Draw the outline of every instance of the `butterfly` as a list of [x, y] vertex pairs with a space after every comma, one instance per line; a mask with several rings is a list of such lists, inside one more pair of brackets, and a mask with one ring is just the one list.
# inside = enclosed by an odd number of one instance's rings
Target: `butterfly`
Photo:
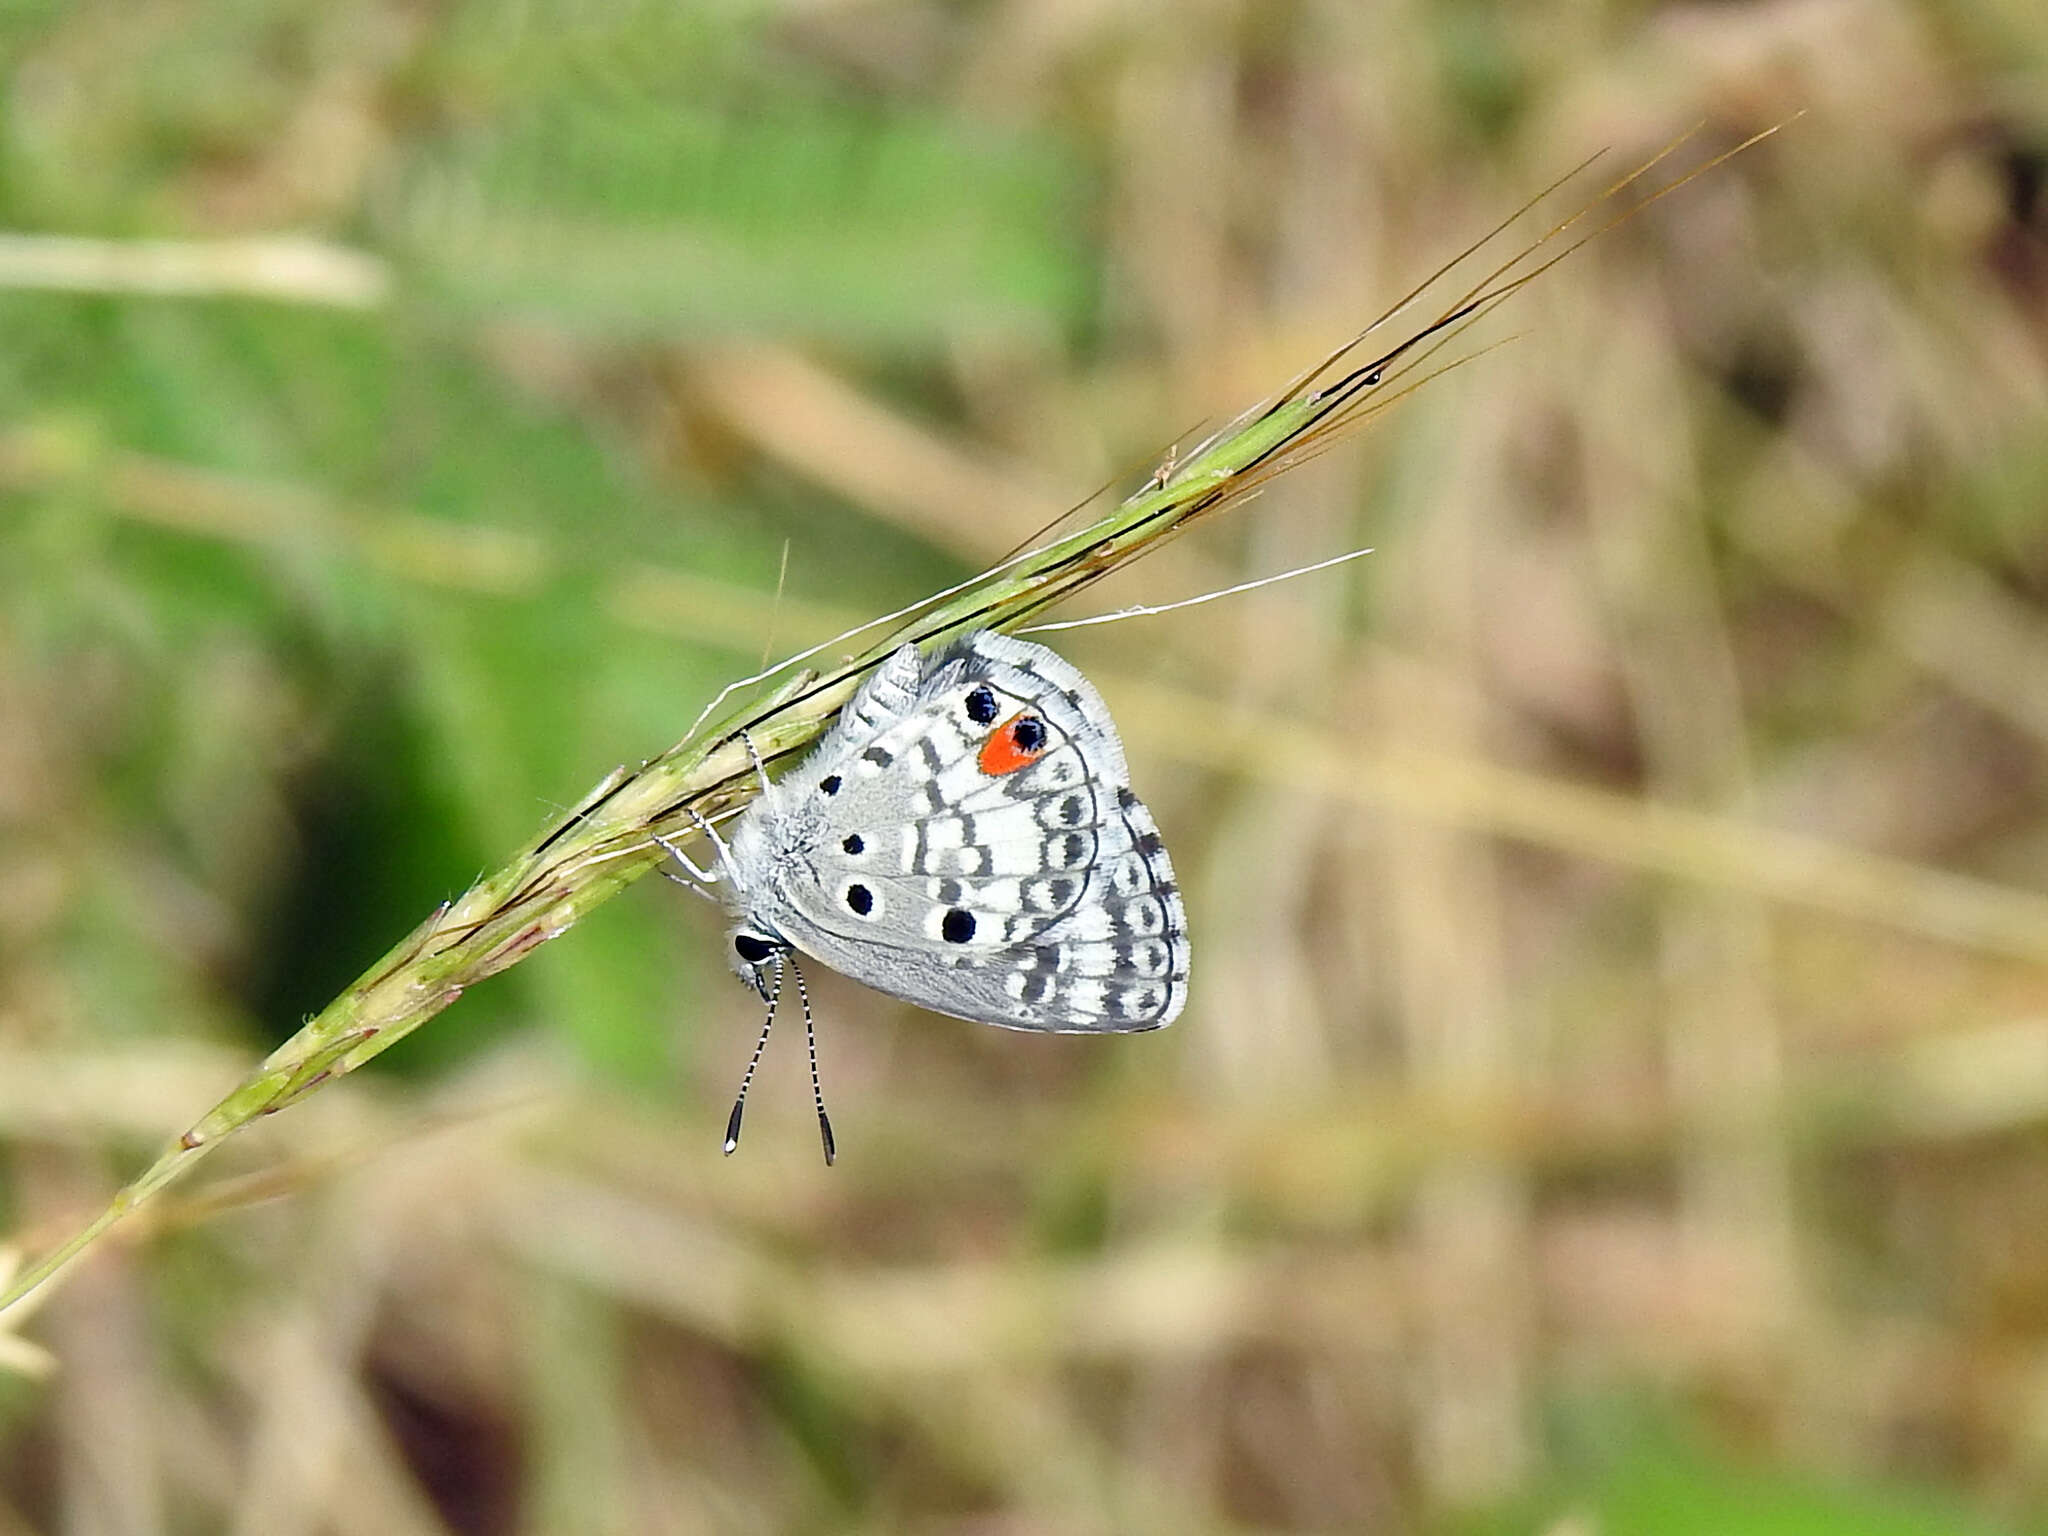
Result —
[[[981, 630], [927, 656], [908, 643], [880, 663], [806, 760], [761, 793], [724, 839], [706, 824], [717, 854], [715, 871], [702, 870], [663, 840], [697, 878], [719, 884], [733, 922], [727, 938], [730, 963], [770, 1006], [728, 1127], [725, 1151], [736, 1148], [743, 1105], [779, 1002], [785, 966], [795, 977], [810, 1034], [809, 997], [794, 956], [804, 953], [877, 990], [943, 1014], [1020, 1030], [1075, 1033], [1141, 1032], [1171, 1024], [1187, 1001], [1189, 946], [1183, 903], [1155, 820], [1131, 789], [1124, 751], [1102, 698], [1073, 665], [1038, 643]], [[813, 1086], [828, 1163], [835, 1147], [817, 1083], [812, 1039]]]

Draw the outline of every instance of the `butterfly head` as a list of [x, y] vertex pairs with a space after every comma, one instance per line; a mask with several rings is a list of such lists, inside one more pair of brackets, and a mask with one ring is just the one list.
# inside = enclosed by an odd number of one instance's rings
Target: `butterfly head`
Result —
[[766, 1001], [771, 992], [771, 974], [790, 947], [786, 941], [754, 924], [740, 922], [728, 934], [727, 954], [734, 973]]

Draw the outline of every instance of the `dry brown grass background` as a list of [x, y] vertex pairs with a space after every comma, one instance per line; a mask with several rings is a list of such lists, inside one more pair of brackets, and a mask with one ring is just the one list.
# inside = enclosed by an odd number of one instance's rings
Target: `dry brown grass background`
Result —
[[1614, 174], [1701, 123], [1696, 159], [1802, 110], [1792, 127], [1577, 254], [1474, 340], [1521, 334], [1231, 517], [1124, 574], [1095, 606], [1162, 601], [1371, 543], [1368, 560], [1211, 607], [1060, 637], [1107, 695], [1186, 887], [1196, 951], [1191, 1007], [1163, 1036], [1038, 1039], [933, 1019], [825, 975], [813, 983], [841, 1163], [820, 1167], [796, 1040], [772, 1047], [736, 1158], [717, 1147], [757, 1011], [723, 973], [712, 912], [648, 881], [349, 1081], [264, 1124], [89, 1260], [26, 1326], [1, 1387], [0, 1532], [1125, 1531], [1956, 1532], [2048, 1527], [2048, 19], [2036, 4], [1823, 0], [1717, 5], [765, 0], [731, 7], [148, 1], [0, 11], [0, 442], [0, 1118], [11, 1238], [29, 1252], [60, 1237], [370, 959], [609, 768], [668, 746], [724, 678], [948, 581], [1282, 383], [1560, 172], [1603, 146]]

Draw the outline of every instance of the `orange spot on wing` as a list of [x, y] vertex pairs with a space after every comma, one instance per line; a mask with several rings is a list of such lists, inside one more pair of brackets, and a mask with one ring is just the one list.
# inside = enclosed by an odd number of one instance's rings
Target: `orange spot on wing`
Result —
[[978, 765], [983, 773], [990, 776], [1002, 776], [1026, 767], [1043, 755], [1050, 743], [1050, 733], [1045, 728], [1042, 721], [1038, 722], [1041, 733], [1039, 744], [1034, 748], [1026, 748], [1017, 740], [1017, 730], [1021, 721], [1038, 719], [1027, 710], [1021, 710], [993, 730], [984, 742], [978, 756]]

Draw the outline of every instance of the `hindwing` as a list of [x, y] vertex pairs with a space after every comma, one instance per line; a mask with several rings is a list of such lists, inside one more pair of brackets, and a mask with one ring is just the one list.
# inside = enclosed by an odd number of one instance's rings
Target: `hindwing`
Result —
[[1041, 645], [982, 631], [924, 660], [908, 646], [884, 663], [813, 757], [781, 786], [804, 797], [800, 806], [779, 795], [779, 815], [803, 817], [804, 840], [778, 868], [773, 892], [749, 892], [762, 917], [799, 947], [858, 980], [933, 1010], [1009, 1027], [1056, 1031], [1131, 1031], [1170, 1024], [1185, 1002], [1189, 955], [1184, 912], [1168, 857], [1150, 814], [1130, 789], [1123, 749], [1099, 694], [1067, 661]]

